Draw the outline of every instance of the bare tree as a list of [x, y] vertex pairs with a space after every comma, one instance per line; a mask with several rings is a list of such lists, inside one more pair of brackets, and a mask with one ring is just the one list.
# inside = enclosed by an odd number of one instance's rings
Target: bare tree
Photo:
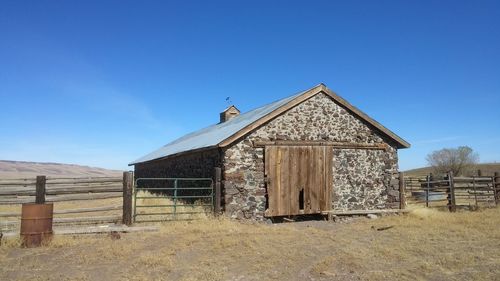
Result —
[[430, 166], [432, 166], [434, 173], [439, 174], [444, 174], [451, 171], [456, 175], [464, 175], [468, 172], [472, 170], [479, 160], [479, 155], [471, 148], [467, 146], [461, 146], [457, 148], [445, 148], [431, 153], [427, 155], [427, 160]]

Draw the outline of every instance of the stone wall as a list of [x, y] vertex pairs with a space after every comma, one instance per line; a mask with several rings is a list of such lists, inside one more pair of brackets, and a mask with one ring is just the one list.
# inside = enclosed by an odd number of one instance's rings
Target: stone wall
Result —
[[221, 152], [217, 149], [208, 150], [181, 155], [144, 163], [135, 164], [135, 178], [159, 177], [182, 178], [213, 178], [214, 174], [214, 167], [220, 167], [221, 163]]
[[386, 138], [370, 125], [355, 116], [321, 92], [254, 131], [225, 150], [223, 158], [223, 169], [225, 209], [226, 214], [234, 218], [243, 218], [262, 219], [266, 206], [266, 188], [264, 180], [264, 153], [263, 148], [253, 148], [253, 141], [296, 140], [352, 142], [361, 143], [387, 143], [389, 147], [388, 151], [372, 150], [334, 149], [334, 168], [333, 207], [340, 209], [366, 209], [385, 208], [389, 207], [388, 202], [395, 200], [390, 184], [397, 169], [397, 151], [395, 143]]
[[333, 208], [340, 210], [354, 210], [391, 208], [390, 202], [399, 202], [398, 182], [397, 184], [396, 195], [391, 184], [397, 171], [397, 152], [394, 148], [390, 147], [388, 151], [378, 150], [334, 149], [333, 170], [334, 179], [333, 184]]

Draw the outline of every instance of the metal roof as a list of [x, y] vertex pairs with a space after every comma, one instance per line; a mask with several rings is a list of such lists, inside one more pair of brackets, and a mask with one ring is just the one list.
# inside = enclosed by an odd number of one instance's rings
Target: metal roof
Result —
[[258, 120], [277, 109], [286, 104], [290, 101], [306, 92], [304, 91], [288, 97], [239, 115], [223, 123], [216, 124], [189, 134], [182, 137], [130, 163], [129, 165], [133, 165], [169, 156], [188, 151], [218, 146], [217, 145], [221, 142], [230, 137], [242, 129]]
[[308, 90], [307, 90], [239, 115], [225, 122], [214, 125], [208, 127], [184, 136], [132, 162], [128, 165], [133, 165], [158, 159], [174, 155], [185, 152], [221, 146], [223, 147], [228, 145], [243, 135], [249, 132], [259, 125], [259, 119], [262, 124], [273, 118], [282, 113], [306, 99], [311, 97], [321, 92], [325, 93], [342, 106], [386, 135], [397, 143], [398, 148], [409, 148], [410, 144], [376, 121], [352, 105], [329, 89], [324, 84], [320, 84]]

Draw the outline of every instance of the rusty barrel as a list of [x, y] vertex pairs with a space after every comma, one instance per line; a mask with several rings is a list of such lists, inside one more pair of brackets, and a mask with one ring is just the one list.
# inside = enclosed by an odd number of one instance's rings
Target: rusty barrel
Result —
[[45, 204], [22, 204], [21, 229], [20, 231], [22, 240], [22, 245], [25, 247], [36, 247], [41, 245], [43, 241], [51, 238], [53, 233], [52, 231], [53, 213], [53, 203], [47, 203]]

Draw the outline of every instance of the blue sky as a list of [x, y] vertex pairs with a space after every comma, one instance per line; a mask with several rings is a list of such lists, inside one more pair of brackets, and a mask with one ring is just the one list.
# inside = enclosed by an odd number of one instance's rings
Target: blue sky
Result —
[[219, 112], [228, 105], [225, 100], [228, 96], [243, 112], [311, 87], [321, 82], [411, 143], [413, 148], [400, 151], [400, 168], [404, 170], [425, 165], [425, 155], [437, 149], [467, 145], [478, 151], [482, 162], [500, 162], [500, 1], [171, 1], [2, 1], [0, 7], [0, 159], [73, 163], [126, 170], [128, 163], [184, 134], [217, 122]]

